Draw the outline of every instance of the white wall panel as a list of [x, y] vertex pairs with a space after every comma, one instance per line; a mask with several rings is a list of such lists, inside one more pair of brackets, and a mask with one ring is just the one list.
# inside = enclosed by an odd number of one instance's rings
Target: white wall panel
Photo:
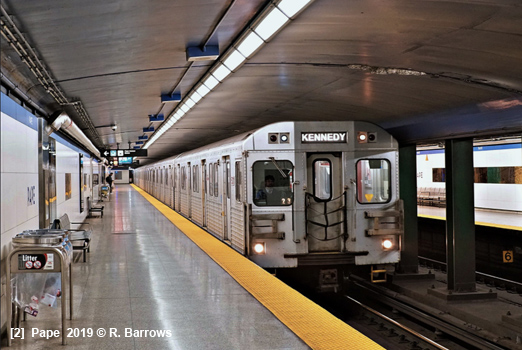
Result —
[[517, 166], [522, 166], [522, 147], [517, 149], [494, 150], [482, 151], [474, 152], [474, 167], [494, 167]]
[[[476, 183], [474, 186], [475, 207], [493, 209], [522, 211], [522, 184], [514, 184]], [[515, 148], [509, 149], [478, 151], [474, 151], [474, 167], [499, 167], [522, 166], [522, 148]], [[444, 188], [445, 184], [441, 182], [433, 182], [432, 168], [445, 168], [445, 164], [444, 153], [436, 153], [434, 154], [425, 154], [417, 155], [417, 188], [425, 187]]]
[[[2, 328], [7, 320], [5, 312], [7, 303], [5, 299], [5, 260], [11, 249], [11, 241], [14, 236], [24, 230], [35, 229], [39, 228], [38, 211], [38, 146], [37, 131], [1, 112], [0, 121], [0, 148], [2, 153], [0, 167], [0, 178], [1, 209], [0, 218], [1, 246], [0, 246], [2, 286], [1, 311], [1, 322]], [[34, 197], [28, 195], [28, 189]], [[31, 117], [31, 121], [36, 120]]]

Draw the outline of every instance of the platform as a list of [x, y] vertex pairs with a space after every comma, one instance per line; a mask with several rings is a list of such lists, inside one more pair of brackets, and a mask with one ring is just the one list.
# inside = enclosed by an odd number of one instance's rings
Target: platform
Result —
[[[490, 226], [500, 228], [522, 231], [522, 212], [516, 212], [500, 211], [480, 209], [476, 208], [475, 211], [475, 225]], [[418, 216], [421, 217], [445, 220], [446, 214], [446, 208], [442, 208], [429, 206], [418, 206]]]
[[[77, 262], [73, 266], [75, 316], [66, 328], [93, 330], [95, 335], [67, 338], [68, 346], [74, 349], [243, 349], [378, 349], [382, 348], [242, 256], [143, 192], [126, 185], [117, 185], [111, 201], [106, 203], [104, 217], [89, 219], [94, 231], [87, 263]], [[45, 307], [36, 318], [28, 316], [22, 326], [26, 331], [26, 340], [14, 339], [11, 349], [33, 350], [44, 348], [57, 348], [61, 346], [61, 338], [44, 339], [32, 337], [30, 333], [32, 327], [43, 329], [61, 329], [57, 310]], [[159, 331], [170, 333], [171, 337], [157, 337]], [[101, 328], [108, 332], [101, 338], [96, 332]], [[156, 337], [149, 336], [154, 329]]]

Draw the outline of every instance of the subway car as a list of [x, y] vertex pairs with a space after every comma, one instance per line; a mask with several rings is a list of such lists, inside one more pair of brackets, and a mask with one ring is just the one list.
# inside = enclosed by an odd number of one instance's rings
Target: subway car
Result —
[[280, 122], [138, 168], [135, 172], [135, 183], [140, 187], [260, 266], [278, 273], [302, 268], [303, 275], [321, 291], [337, 290], [342, 287], [343, 276], [356, 266], [366, 266], [373, 281], [383, 281], [384, 271], [391, 269], [399, 261], [403, 231], [403, 212], [399, 194], [398, 161], [398, 142], [382, 128], [364, 122], [345, 121], [341, 122]]

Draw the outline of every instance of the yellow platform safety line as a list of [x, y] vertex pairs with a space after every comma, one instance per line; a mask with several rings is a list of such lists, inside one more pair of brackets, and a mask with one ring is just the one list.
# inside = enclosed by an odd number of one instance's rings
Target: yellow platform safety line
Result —
[[[522, 227], [518, 226], [505, 225], [489, 223], [483, 222], [475, 221], [475, 225], [497, 228], [513, 230], [522, 231]], [[423, 214], [419, 214], [418, 217], [421, 217], [431, 219], [441, 220], [445, 221], [446, 219], [445, 217], [428, 215]]]
[[131, 186], [155, 207], [180, 230], [208, 255], [282, 322], [307, 344], [313, 349], [335, 350], [364, 349], [384, 349], [384, 348], [343, 322], [321, 307], [308, 299], [273, 276], [234, 250], [148, 194], [139, 187], [133, 185]]

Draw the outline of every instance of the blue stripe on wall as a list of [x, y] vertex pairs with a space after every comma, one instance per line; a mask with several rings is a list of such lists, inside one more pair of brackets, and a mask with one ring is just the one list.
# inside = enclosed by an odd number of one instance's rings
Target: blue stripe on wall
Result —
[[476, 151], [486, 151], [497, 150], [514, 149], [518, 149], [522, 148], [522, 144], [520, 143], [516, 144], [506, 144], [500, 145], [482, 146], [474, 147], [473, 150]]
[[37, 122], [37, 117], [35, 116], [9, 97], [3, 93], [1, 93], [0, 100], [1, 112], [2, 112], [25, 125], [37, 131], [38, 127]]
[[[484, 151], [494, 151], [510, 149], [521, 149], [522, 147], [522, 143], [518, 143], [514, 144], [507, 144], [497, 145], [483, 146], [479, 146], [473, 147], [473, 151], [475, 152]], [[444, 153], [444, 149], [439, 149], [435, 150], [427, 150], [417, 151], [416, 153], [417, 155], [434, 154]]]
[[[10, 117], [33, 129], [37, 131], [38, 129], [37, 117], [35, 116], [9, 97], [2, 92], [0, 101], [1, 111]], [[74, 145], [60, 136], [55, 133], [50, 134], [55, 140], [77, 152], [83, 154], [90, 159], [90, 154]]]

